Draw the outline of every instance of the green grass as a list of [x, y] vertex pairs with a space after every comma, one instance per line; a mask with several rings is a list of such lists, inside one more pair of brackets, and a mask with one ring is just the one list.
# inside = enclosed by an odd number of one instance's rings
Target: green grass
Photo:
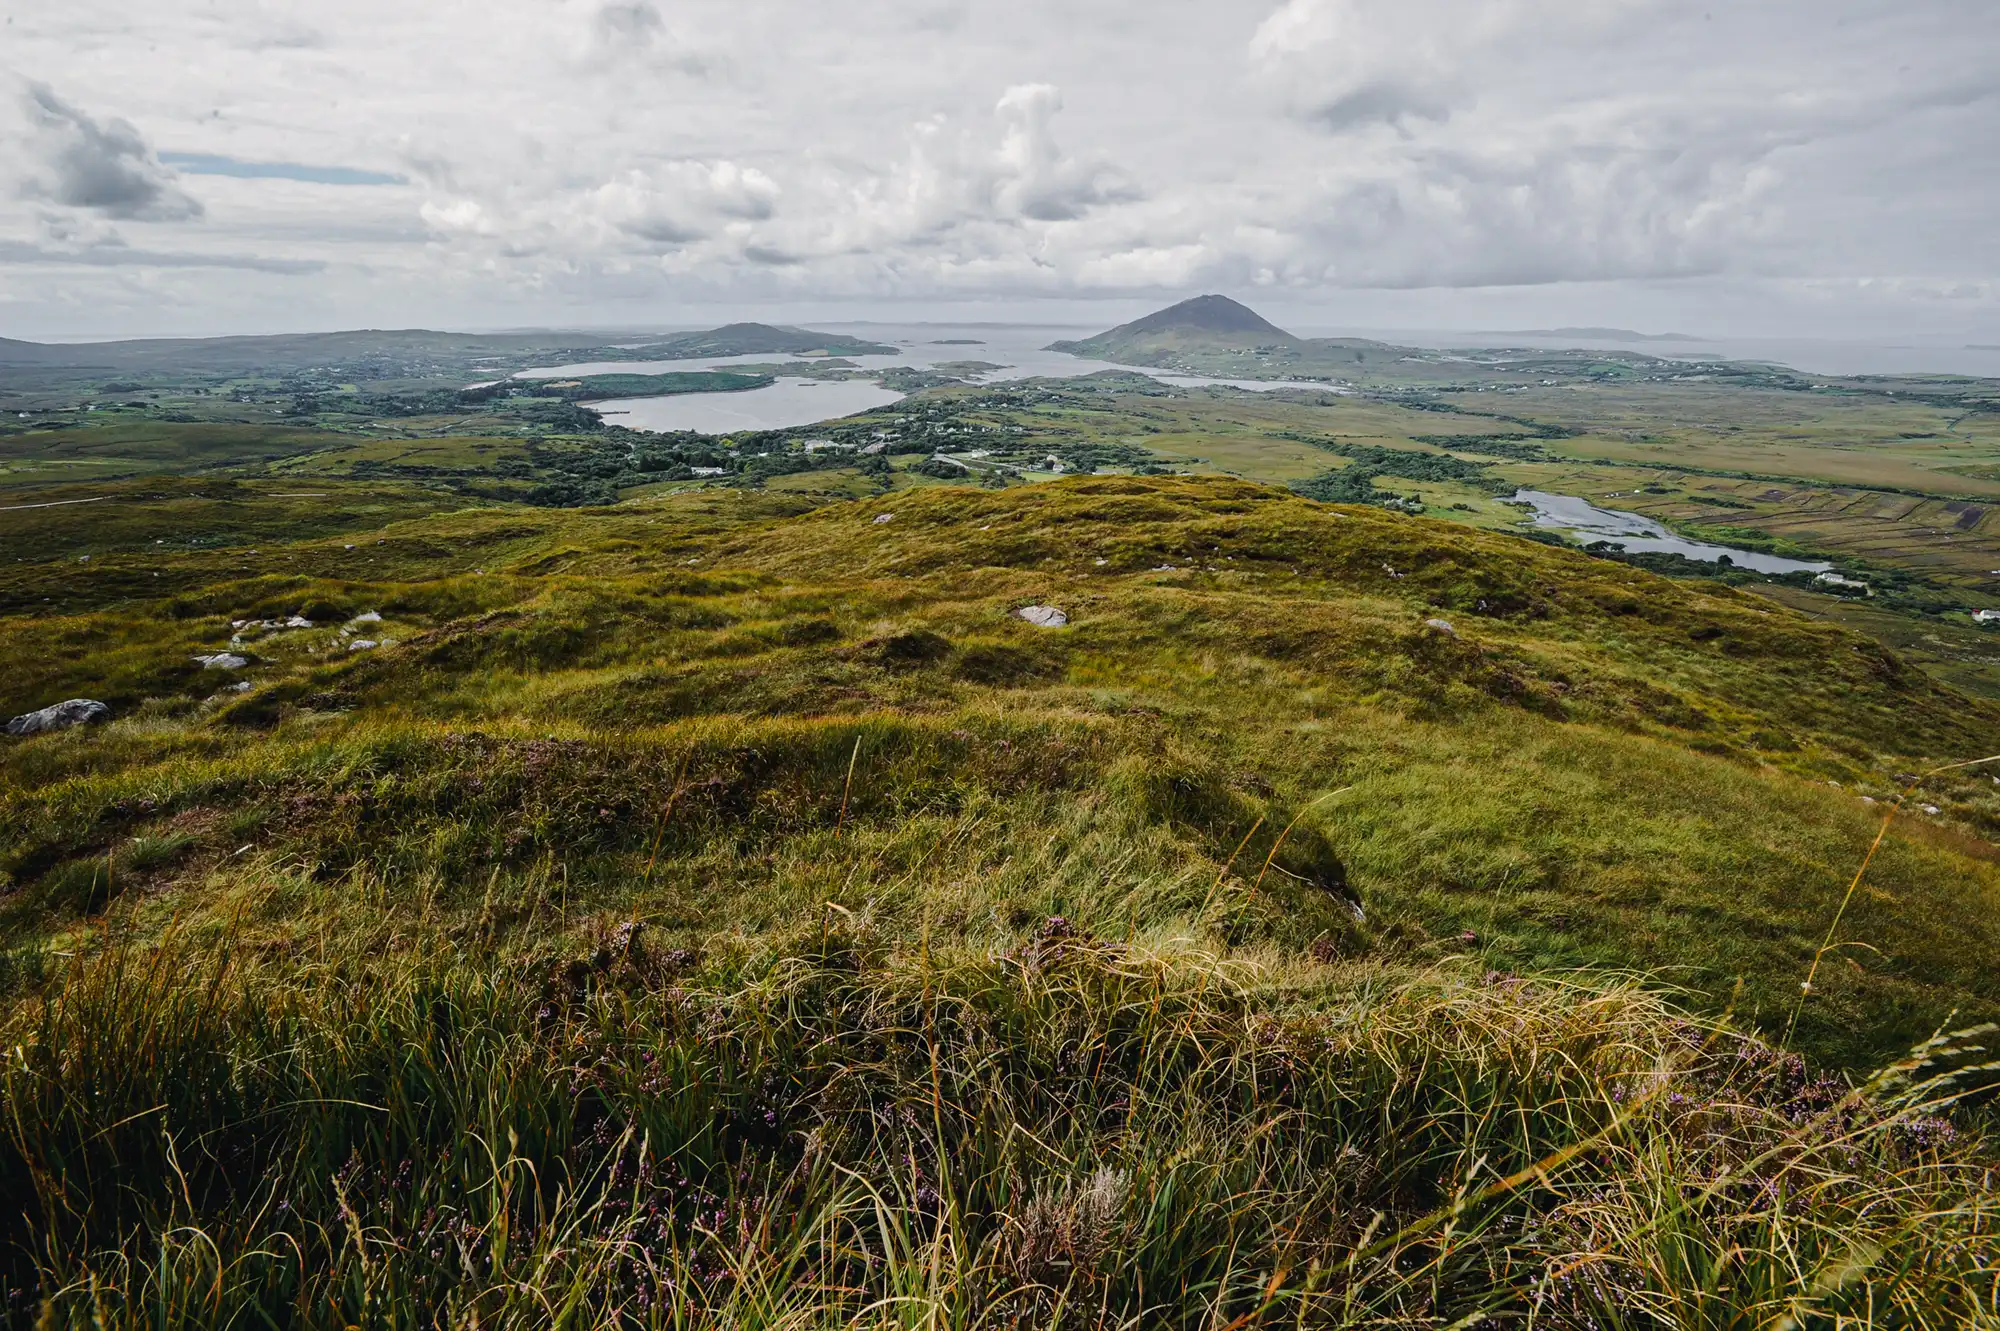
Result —
[[[985, 493], [938, 485], [787, 516], [787, 496], [691, 495], [603, 513], [472, 511], [390, 526], [372, 543], [324, 541], [267, 551], [270, 574], [237, 566], [234, 553], [186, 561], [170, 598], [0, 623], [5, 712], [96, 695], [122, 715], [111, 727], [10, 748], [0, 871], [13, 876], [17, 926], [57, 937], [70, 927], [60, 911], [38, 913], [36, 882], [82, 851], [246, 808], [281, 809], [263, 849], [323, 867], [486, 888], [556, 855], [610, 907], [627, 909], [635, 858], [648, 856], [659, 880], [738, 884], [688, 914], [690, 931], [788, 911], [842, 876], [880, 880], [867, 828], [922, 828], [948, 859], [956, 910], [1010, 913], [990, 874], [1020, 838], [1088, 841], [1110, 862], [1206, 864], [1212, 877], [1259, 820], [1252, 856], [1301, 810], [1367, 908], [1380, 945], [1440, 957], [1469, 929], [1484, 965], [1507, 970], [1595, 964], [1655, 972], [1719, 1005], [1742, 976], [1746, 1017], [1779, 1018], [1847, 872], [1898, 775], [1981, 753], [1992, 716], [1873, 643], [1722, 587], [1674, 584], [1577, 555], [1368, 510], [1331, 509], [1241, 483], [1129, 479]], [[1856, 924], [1875, 952], [1855, 954], [1801, 1027], [1820, 1053], [1863, 1064], [1921, 1037], [1956, 1009], [1989, 1011], [1999, 787], [1977, 772], [1938, 779], [1923, 794], [1941, 813], [1905, 820]], [[802, 830], [834, 816], [850, 758], [854, 849], [800, 851]], [[113, 559], [65, 568], [74, 600], [133, 587], [130, 571]], [[1052, 635], [1010, 615], [1032, 600], [1064, 605], [1072, 626]], [[1325, 925], [1310, 913], [1255, 923], [1306, 947]], [[692, 788], [657, 847], [656, 811], [685, 766]], [[241, 673], [205, 671], [192, 658], [228, 646], [253, 660]], [[350, 653], [340, 625], [367, 610], [375, 653]], [[230, 623], [303, 614], [316, 628], [236, 633]], [[915, 868], [908, 912], [943, 886]], [[214, 910], [200, 891], [163, 911]], [[1043, 895], [1029, 912], [1081, 909]], [[209, 856], [243, 844], [210, 831]]]
[[[1, 1171], [22, 1207], [0, 1257], [19, 1317], [150, 1325], [1403, 1326], [1981, 1325], [1995, 1298], [1983, 1122], [1935, 1072], [1984, 1057], [1939, 1052], [1885, 1080], [1869, 1074], [1932, 1035], [2000, 1013], [2000, 786], [1977, 768], [1936, 777], [1892, 828], [1804, 1003], [1798, 989], [1868, 845], [1901, 778], [1990, 748], [1996, 713], [1863, 637], [1725, 586], [1672, 582], [1557, 548], [1225, 479], [1083, 478], [995, 492], [936, 484], [812, 508], [814, 494], [679, 493], [603, 510], [467, 510], [270, 548], [268, 569], [223, 551], [187, 555], [158, 596], [117, 555], [59, 566], [70, 614], [0, 618], [0, 713], [82, 694], [113, 703], [114, 722], [0, 748], [0, 991], [8, 1002]], [[314, 629], [245, 632], [246, 693], [189, 658], [228, 643], [232, 622], [308, 612]], [[1011, 613], [1032, 601], [1064, 607], [1070, 627], [1043, 631]], [[378, 649], [349, 652], [339, 628], [364, 610]]]
[[[50, 468], [83, 466], [118, 475], [153, 474], [274, 460], [348, 444], [346, 436], [315, 430], [274, 425], [222, 422], [178, 423], [146, 421], [0, 435], [0, 463], [9, 471], [47, 480]], [[17, 485], [20, 478], [12, 475], [5, 478]]]
[[1684, 1020], [1631, 988], [1489, 982], [1374, 967], [1225, 960], [1179, 943], [1104, 940], [1053, 919], [1004, 956], [891, 940], [865, 915], [822, 908], [763, 944], [724, 940], [707, 956], [653, 946], [639, 928], [607, 925], [581, 955], [544, 950], [499, 976], [452, 962], [453, 940], [418, 937], [428, 960], [396, 967], [340, 941], [289, 981], [260, 968], [109, 950], [24, 1013], [0, 1089], [10, 1112], [0, 1158], [10, 1196], [35, 1201], [37, 1246], [12, 1253], [13, 1310], [48, 1324], [654, 1326], [1423, 1326], [1525, 1318], [1554, 1326], [1768, 1325], [1775, 1319], [1946, 1327], [1978, 1324], [1991, 1294], [1994, 1217], [1976, 1151], [1905, 1077], [1850, 1090], [1739, 1038]]
[[[316, 537], [373, 531], [392, 522], [465, 506], [468, 500], [403, 485], [320, 478], [238, 480], [225, 477], [165, 477], [46, 486], [11, 492], [0, 509], [0, 578], [25, 605], [40, 605], [40, 597], [68, 584], [68, 570], [51, 563], [114, 558], [121, 568], [145, 578], [156, 572], [172, 586], [180, 583], [179, 567], [193, 560], [241, 557], [249, 548], [292, 543]], [[127, 595], [146, 596], [162, 589], [132, 582]]]

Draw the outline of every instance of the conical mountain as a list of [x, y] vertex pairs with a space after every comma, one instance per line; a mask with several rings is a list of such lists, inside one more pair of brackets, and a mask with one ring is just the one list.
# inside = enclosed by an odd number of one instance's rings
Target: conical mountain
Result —
[[1187, 300], [1101, 334], [1104, 338], [1171, 332], [1224, 336], [1243, 335], [1267, 342], [1290, 342], [1293, 336], [1279, 328], [1248, 307], [1226, 296], [1209, 294]]
[[1241, 352], [1297, 345], [1299, 340], [1241, 303], [1223, 295], [1209, 294], [1192, 298], [1081, 341], [1055, 343], [1053, 349], [1080, 355], [1144, 365], [1189, 352]]

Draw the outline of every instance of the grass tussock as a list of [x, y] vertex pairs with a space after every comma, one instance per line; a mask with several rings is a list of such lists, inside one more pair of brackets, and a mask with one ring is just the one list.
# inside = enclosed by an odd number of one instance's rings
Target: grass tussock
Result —
[[70, 970], [10, 1031], [0, 1178], [23, 1204], [6, 1273], [13, 1312], [51, 1325], [1018, 1326], [1560, 1326], [1973, 1325], [1993, 1307], [1994, 1217], [1982, 1147], [1944, 1117], [1951, 1083], [1886, 1076], [1855, 1090], [1749, 1039], [1685, 1018], [1640, 991], [1343, 967], [1261, 966], [1186, 950], [1106, 941], [1055, 918], [1005, 953], [896, 950], [864, 920], [827, 910], [777, 942], [699, 956], [654, 946], [632, 925], [606, 931], [592, 952], [487, 972], [440, 959], [387, 972], [351, 956], [303, 976], [119, 948]]

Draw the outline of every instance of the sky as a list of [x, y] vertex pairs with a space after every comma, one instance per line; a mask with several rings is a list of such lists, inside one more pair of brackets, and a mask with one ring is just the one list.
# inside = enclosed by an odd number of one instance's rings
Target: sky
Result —
[[2000, 11], [1991, 0], [1264, 0], [695, 0], [0, 0], [0, 336], [40, 338], [182, 335], [368, 327], [673, 327], [735, 319], [988, 319], [1104, 325], [1200, 291], [1229, 293], [1294, 328], [1496, 328], [1594, 324], [1736, 336], [2000, 338]]

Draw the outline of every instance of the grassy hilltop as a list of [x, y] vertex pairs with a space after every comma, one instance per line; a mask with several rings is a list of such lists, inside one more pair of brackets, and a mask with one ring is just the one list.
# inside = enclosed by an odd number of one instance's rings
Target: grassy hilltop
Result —
[[[83, 694], [113, 704], [112, 723], [0, 747], [0, 974], [10, 1012], [0, 1173], [11, 1206], [0, 1283], [16, 1317], [135, 1325], [1328, 1326], [1985, 1326], [1995, 1315], [1994, 1221], [1978, 1120], [1933, 1073], [1983, 1056], [1917, 1043], [2000, 1010], [2000, 786], [1981, 768], [1932, 776], [1875, 858], [1801, 995], [1888, 801], [1916, 774], [1990, 752], [2000, 716], [1866, 638], [1716, 582], [1679, 582], [1521, 539], [1223, 478], [1087, 477], [996, 491], [941, 485], [817, 507], [777, 492], [697, 491], [601, 509], [393, 510], [258, 550], [115, 548], [86, 562], [0, 568], [0, 714]], [[1015, 615], [1031, 603], [1067, 612], [1054, 630]], [[204, 670], [192, 658], [229, 648], [246, 666]]]

